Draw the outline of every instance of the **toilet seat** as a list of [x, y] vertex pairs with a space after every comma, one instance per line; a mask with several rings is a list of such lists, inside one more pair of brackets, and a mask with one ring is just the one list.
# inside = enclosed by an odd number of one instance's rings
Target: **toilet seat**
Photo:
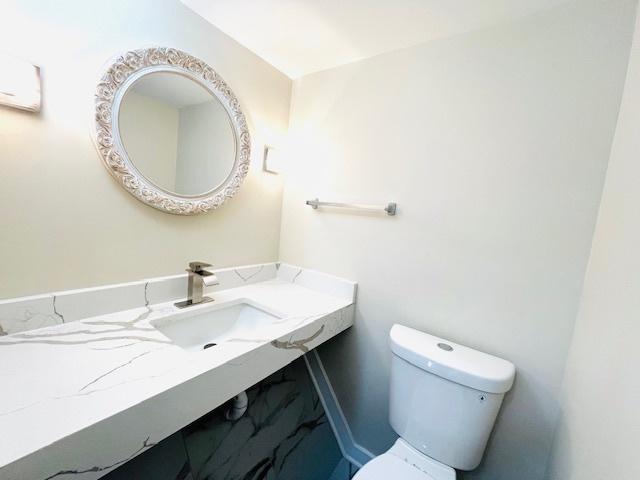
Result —
[[353, 480], [387, 480], [391, 479], [414, 480], [435, 480], [431, 476], [388, 452], [372, 459], [360, 469], [353, 478]]
[[373, 459], [362, 467], [354, 477], [354, 480], [385, 480], [397, 478], [403, 480], [456, 480], [456, 473], [454, 469], [418, 451], [400, 437], [387, 452]]

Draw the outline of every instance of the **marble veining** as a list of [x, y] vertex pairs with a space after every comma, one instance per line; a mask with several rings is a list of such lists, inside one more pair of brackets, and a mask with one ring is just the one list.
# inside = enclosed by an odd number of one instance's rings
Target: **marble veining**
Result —
[[60, 324], [65, 322], [64, 317], [56, 308], [56, 295], [47, 295], [42, 297], [30, 299], [20, 299], [12, 303], [6, 302], [0, 302], [0, 336]]
[[274, 347], [282, 349], [298, 349], [304, 353], [307, 353], [309, 350], [308, 343], [315, 339], [324, 331], [325, 325], [321, 325], [318, 331], [314, 333], [310, 336], [306, 338], [295, 340], [291, 337], [284, 341], [280, 340], [273, 340], [271, 343]]
[[349, 298], [353, 301], [355, 301], [356, 290], [353, 286], [341, 281], [339, 278], [319, 272], [282, 263], [278, 267], [276, 271], [277, 278], [284, 281], [289, 282], [334, 296], [345, 298]]
[[156, 444], [113, 470], [102, 478], [105, 480], [194, 480], [183, 437], [183, 432], [179, 431]]
[[150, 441], [148, 436], [143, 442], [141, 447], [139, 448], [126, 458], [119, 460], [107, 466], [94, 466], [81, 470], [61, 470], [45, 478], [44, 480], [48, 480], [65, 476], [76, 476], [88, 473], [97, 473], [111, 470], [114, 468], [127, 462], [146, 450], [156, 445], [156, 444]]
[[234, 269], [234, 273], [245, 283], [254, 277], [262, 272], [264, 268], [264, 265], [260, 265], [255, 272], [249, 273], [243, 275], [240, 270], [236, 269]]
[[290, 480], [327, 480], [342, 456], [322, 406], [302, 359], [298, 359], [247, 390], [250, 404], [245, 415], [236, 422], [225, 421], [222, 410], [214, 411], [183, 430], [186, 447], [195, 480], [267, 479]]
[[[181, 274], [172, 276], [156, 278], [137, 282], [61, 292], [4, 300], [0, 300], [0, 336], [33, 330], [41, 328], [150, 305], [163, 303], [184, 298], [187, 290], [187, 274]], [[276, 278], [277, 271], [275, 263], [214, 270], [220, 281], [220, 285], [210, 289], [210, 291], [224, 290]]]
[[297, 280], [301, 273], [302, 273], [303, 269], [299, 267], [294, 267], [290, 265], [286, 264], [280, 264], [277, 271], [278, 277], [280, 279], [293, 283]]
[[[0, 376], [3, 380], [3, 393], [0, 402], [0, 478], [10, 480], [43, 480], [49, 478], [70, 478], [95, 479], [181, 428], [301, 355], [349, 327], [353, 322], [353, 292], [343, 296], [332, 295], [277, 278], [275, 263], [266, 268], [253, 268], [243, 274], [244, 282], [231, 268], [225, 273], [237, 279], [236, 287], [216, 291], [214, 306], [248, 300], [268, 310], [278, 312], [280, 316], [251, 335], [222, 342], [216, 348], [193, 353], [181, 349], [152, 326], [151, 321], [171, 315], [186, 315], [170, 302], [155, 304], [150, 302], [154, 281], [140, 282], [137, 287], [140, 299], [139, 306], [128, 310], [64, 322], [55, 314], [53, 296], [34, 300], [53, 323], [42, 328], [0, 336]], [[353, 282], [342, 281], [345, 286], [331, 287], [336, 291], [356, 290]], [[187, 315], [206, 312], [210, 305], [193, 306]], [[271, 279], [252, 283], [267, 273], [274, 275]], [[328, 276], [328, 283], [339, 280]]]
[[63, 323], [65, 323], [65, 319], [63, 315], [57, 310], [56, 301], [57, 301], [57, 297], [58, 296], [54, 295], [52, 297], [52, 302], [53, 314], [58, 317], [61, 321]]
[[298, 359], [247, 389], [248, 407], [244, 415], [236, 421], [227, 420], [224, 415], [225, 405], [212, 411], [106, 475], [103, 480], [128, 480], [140, 478], [158, 480], [253, 480], [257, 479], [298, 480], [349, 480], [349, 465], [343, 458], [303, 359]]

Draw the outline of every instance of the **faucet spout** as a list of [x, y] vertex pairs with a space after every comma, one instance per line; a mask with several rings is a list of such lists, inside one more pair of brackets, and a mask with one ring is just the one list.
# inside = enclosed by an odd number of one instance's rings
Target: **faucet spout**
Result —
[[175, 303], [176, 307], [183, 308], [190, 306], [213, 301], [212, 297], [204, 296], [204, 291], [205, 287], [219, 285], [219, 281], [215, 273], [206, 269], [213, 265], [203, 262], [189, 262], [189, 268], [185, 270], [188, 272], [188, 285], [187, 300]]
[[214, 286], [219, 285], [219, 281], [217, 277], [214, 273], [206, 271], [202, 273], [201, 273], [203, 285], [206, 287]]

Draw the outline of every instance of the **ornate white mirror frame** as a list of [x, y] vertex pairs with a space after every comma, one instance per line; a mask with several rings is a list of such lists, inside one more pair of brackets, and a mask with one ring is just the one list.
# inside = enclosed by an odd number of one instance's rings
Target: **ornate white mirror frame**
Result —
[[[206, 63], [182, 51], [172, 48], [156, 47], [129, 51], [111, 61], [98, 84], [95, 97], [95, 119], [93, 123], [93, 136], [98, 151], [108, 171], [127, 191], [143, 202], [155, 208], [172, 214], [189, 215], [204, 213], [219, 207], [228, 199], [234, 196], [248, 171], [250, 160], [250, 137], [245, 117], [233, 92], [220, 76]], [[204, 87], [221, 102], [227, 113], [233, 130], [235, 145], [235, 155], [234, 164], [228, 177], [214, 189], [200, 195], [190, 196], [170, 192], [156, 185], [139, 172], [129, 157], [123, 145], [119, 130], [118, 117], [121, 102], [128, 88], [137, 80], [153, 72], [171, 72], [186, 76]]]

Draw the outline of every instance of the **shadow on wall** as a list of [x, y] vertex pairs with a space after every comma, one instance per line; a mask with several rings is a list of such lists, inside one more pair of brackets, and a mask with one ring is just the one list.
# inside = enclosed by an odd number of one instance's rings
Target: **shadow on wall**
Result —
[[566, 480], [574, 478], [574, 454], [575, 448], [570, 427], [567, 421], [565, 410], [561, 408], [558, 420], [557, 427], [554, 437], [554, 442], [551, 450], [550, 459], [546, 475], [545, 480]]

